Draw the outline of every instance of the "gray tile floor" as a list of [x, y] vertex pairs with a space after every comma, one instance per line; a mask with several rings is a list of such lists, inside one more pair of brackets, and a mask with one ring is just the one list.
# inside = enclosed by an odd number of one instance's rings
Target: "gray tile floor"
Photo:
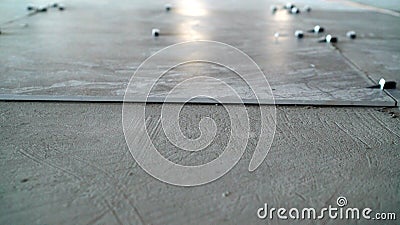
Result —
[[[323, 4], [315, 3], [317, 9], [311, 12], [298, 15], [290, 15], [285, 11], [279, 11], [274, 15], [269, 12], [269, 4], [263, 2], [259, 8], [253, 8], [258, 3], [240, 4], [244, 7], [240, 10], [228, 9], [228, 3], [221, 3], [214, 5], [209, 1], [197, 4], [195, 11], [193, 6], [176, 2], [172, 11], [168, 13], [163, 10], [163, 5], [158, 2], [130, 4], [123, 2], [116, 4], [106, 1], [101, 4], [90, 2], [79, 3], [72, 1], [64, 13], [53, 9], [4, 26], [1, 37], [0, 68], [0, 97], [18, 99], [53, 99], [53, 97], [69, 99], [91, 99], [121, 101], [129, 80], [138, 67], [145, 59], [164, 47], [184, 41], [204, 39], [219, 41], [229, 44], [245, 52], [259, 65], [270, 85], [277, 104], [357, 105], [393, 106], [397, 103], [383, 91], [365, 88], [377, 82], [381, 77], [398, 80], [399, 66], [397, 62], [399, 57], [398, 37], [400, 31], [385, 24], [398, 24], [400, 18], [359, 9], [352, 11], [331, 11], [317, 8]], [[150, 95], [150, 101], [158, 101], [154, 96], [163, 96], [180, 81], [197, 76], [208, 76], [213, 73], [216, 78], [221, 79], [230, 75], [224, 70], [212, 71], [212, 67], [205, 65], [195, 65], [200, 67], [196, 72], [188, 67], [178, 67], [170, 71], [159, 82]], [[321, 24], [327, 31], [322, 35], [307, 34], [304, 39], [298, 40], [292, 35], [296, 29], [308, 30], [317, 24]], [[197, 56], [182, 52], [182, 60], [199, 58], [211, 56], [215, 53], [206, 48], [196, 49]], [[195, 87], [209, 93], [217, 89], [218, 84], [199, 80]], [[335, 44], [317, 43], [317, 39], [328, 33], [339, 36], [339, 43]], [[144, 76], [140, 82], [131, 88], [140, 93], [153, 83]], [[190, 94], [194, 87], [187, 90], [182, 89], [173, 101], [178, 101]], [[355, 40], [346, 39], [345, 33], [349, 30], [356, 30], [359, 37]], [[238, 79], [232, 79], [230, 85], [235, 89], [247, 89]], [[151, 37], [151, 30], [154, 26], [161, 29], [161, 36], [156, 38]], [[161, 61], [166, 63], [175, 58], [177, 54], [172, 54]], [[14, 10], [19, 13], [24, 6], [16, 4]], [[5, 21], [10, 17], [9, 13], [4, 13], [1, 19]], [[160, 66], [149, 73], [160, 73]], [[11, 8], [12, 4], [6, 1], [2, 4]], [[281, 33], [279, 38], [273, 37], [276, 32]], [[221, 97], [219, 93], [213, 93], [215, 97]], [[249, 68], [250, 80], [253, 71]]]

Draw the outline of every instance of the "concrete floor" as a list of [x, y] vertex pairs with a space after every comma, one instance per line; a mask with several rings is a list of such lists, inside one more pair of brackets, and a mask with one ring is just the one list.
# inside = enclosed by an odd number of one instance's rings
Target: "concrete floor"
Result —
[[[97, 103], [18, 101], [0, 101], [0, 224], [293, 224], [293, 221], [261, 220], [256, 217], [257, 210], [265, 203], [275, 207], [312, 207], [319, 208], [335, 204], [339, 196], [346, 196], [350, 206], [361, 208], [370, 207], [375, 212], [395, 212], [400, 218], [400, 113], [398, 107], [353, 107], [277, 106], [276, 114], [277, 120], [275, 137], [267, 157], [258, 169], [250, 173], [248, 167], [257, 140], [251, 136], [243, 157], [233, 169], [220, 179], [205, 185], [188, 188], [169, 185], [149, 176], [133, 159], [125, 141], [122, 125], [122, 103]], [[161, 25], [173, 32], [155, 41], [148, 34], [155, 20], [165, 18], [159, 1], [138, 1], [134, 6], [122, 1], [121, 5], [104, 0], [96, 3], [71, 1], [66, 6], [86, 19], [105, 19], [114, 18], [116, 23], [129, 14], [130, 7], [139, 8], [140, 22], [133, 21], [128, 30], [137, 32], [115, 41], [121, 44], [114, 49], [107, 45], [109, 36], [100, 36], [96, 39], [84, 39], [90, 47], [84, 51], [77, 46], [64, 55], [59, 56], [60, 49], [69, 49], [70, 45], [79, 45], [79, 36], [72, 32], [62, 37], [56, 35], [48, 42], [42, 42], [53, 33], [62, 32], [64, 25], [70, 29], [92, 29], [103, 34], [108, 34], [101, 23], [94, 27], [83, 27], [73, 19], [53, 27], [51, 32], [45, 29], [53, 22], [41, 16], [47, 16], [59, 21], [71, 15], [51, 11], [46, 15], [31, 16], [28, 27], [19, 25], [25, 20], [19, 21], [16, 26], [1, 28], [4, 32], [0, 38], [0, 93], [25, 90], [32, 94], [46, 94], [54, 96], [58, 94], [117, 95], [139, 63], [153, 52], [179, 39], [186, 40], [196, 38], [198, 28], [213, 39], [227, 42], [244, 50], [269, 72], [278, 88], [280, 82], [299, 85], [297, 81], [277, 76], [282, 69], [287, 73], [301, 75], [310, 63], [310, 58], [298, 56], [312, 51], [314, 40], [306, 39], [300, 43], [291, 36], [282, 36], [277, 43], [272, 35], [278, 31], [293, 32], [298, 25], [309, 26], [320, 20], [343, 40], [334, 48], [323, 45], [316, 47], [317, 51], [336, 57], [340, 62], [331, 63], [327, 60], [313, 59], [325, 74], [337, 70], [359, 77], [351, 82], [351, 87], [359, 82], [372, 83], [382, 77], [399, 82], [399, 29], [388, 25], [398, 24], [399, 18], [376, 9], [360, 8], [346, 1], [298, 1], [300, 5], [310, 4], [314, 9], [310, 15], [292, 16], [284, 14], [274, 22], [269, 10], [270, 5], [286, 2], [249, 1], [203, 2], [213, 15], [233, 21], [240, 26], [245, 13], [233, 14], [245, 8], [257, 18], [266, 18], [272, 29], [262, 30], [263, 39], [250, 29], [245, 32], [226, 33], [207, 28], [201, 29], [182, 20], [182, 29], [194, 31], [189, 34], [179, 33], [179, 29], [164, 21]], [[188, 104], [183, 107], [179, 124], [183, 133], [191, 139], [200, 136], [198, 125], [201, 118], [209, 116], [216, 122], [218, 131], [214, 141], [203, 151], [190, 155], [171, 146], [163, 135], [158, 136], [160, 104], [148, 104], [148, 122], [161, 154], [173, 162], [181, 164], [197, 164], [215, 159], [226, 145], [230, 122], [223, 106], [211, 104]], [[25, 2], [4, 1], [1, 4], [0, 22], [25, 13]], [[324, 219], [296, 221], [296, 224], [372, 224], [368, 220], [350, 221]], [[252, 134], [260, 130], [256, 106], [247, 106]], [[51, 89], [34, 89], [64, 82], [68, 72], [77, 80], [89, 82], [83, 85], [67, 82], [68, 87], [55, 86]], [[268, 52], [267, 45], [283, 58], [274, 60], [281, 68], [271, 66], [262, 52]], [[344, 33], [349, 29], [357, 30], [361, 38], [354, 40], [345, 40]], [[136, 58], [130, 59], [123, 42], [136, 39], [135, 44], [130, 47]], [[30, 29], [37, 31], [34, 44], [30, 45], [25, 38]], [[112, 11], [103, 10], [100, 17], [95, 12], [108, 7], [112, 9], [118, 8], [122, 14], [115, 16]], [[224, 26], [212, 17], [204, 21], [220, 28]], [[21, 50], [19, 60], [13, 60], [10, 51]], [[398, 224], [398, 221], [373, 221], [373, 224]], [[282, 67], [293, 56], [298, 64]], [[93, 54], [107, 55], [110, 49], [110, 56], [93, 58]], [[300, 53], [296, 57], [288, 53], [297, 49]], [[350, 66], [343, 68], [341, 63], [347, 60]], [[65, 65], [59, 59], [68, 59]], [[246, 38], [252, 38], [252, 42], [246, 42]], [[335, 85], [334, 79], [327, 83]], [[181, 1], [172, 1], [176, 6]], [[321, 79], [313, 84], [327, 80]]]
[[[393, 119], [390, 112], [396, 110], [379, 108], [277, 107], [277, 131], [272, 147], [263, 164], [251, 174], [247, 169], [255, 141], [251, 140], [244, 156], [230, 172], [217, 181], [197, 187], [187, 188], [168, 185], [150, 176], [138, 166], [130, 154], [125, 142], [121, 124], [121, 104], [109, 104], [40, 103], [34, 102], [1, 102], [0, 107], [1, 142], [0, 149], [1, 185], [0, 224], [190, 224], [266, 224], [256, 217], [256, 210], [266, 202], [277, 207], [322, 207], [335, 202], [338, 196], [346, 196], [352, 207], [369, 207], [376, 211], [399, 212], [400, 196], [399, 138], [400, 134], [399, 117]], [[214, 118], [220, 129], [228, 129], [229, 125], [222, 106], [208, 105], [187, 105], [183, 110], [182, 130], [189, 135], [196, 135], [199, 116], [214, 112]], [[171, 160], [180, 164], [207, 161], [216, 156], [224, 145], [224, 132], [220, 132], [215, 143], [195, 157], [184, 158], [183, 152], [170, 147], [161, 139], [157, 141], [163, 154]], [[344, 224], [344, 221], [326, 220], [320, 221], [297, 221], [301, 224]], [[157, 113], [160, 105], [148, 105], [149, 110]], [[370, 224], [371, 221], [361, 220], [356, 224]], [[271, 224], [287, 224], [282, 221], [273, 220]], [[386, 221], [381, 224], [397, 224], [397, 221]], [[257, 107], [253, 106], [248, 109], [250, 113]]]

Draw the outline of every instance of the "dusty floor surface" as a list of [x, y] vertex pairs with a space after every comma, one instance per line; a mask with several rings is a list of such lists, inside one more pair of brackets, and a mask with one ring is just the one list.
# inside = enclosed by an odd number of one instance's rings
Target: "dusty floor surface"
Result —
[[[149, 175], [140, 168], [129, 153], [122, 130], [120, 104], [90, 104], [15, 102], [0, 102], [0, 137], [0, 166], [2, 172], [0, 178], [0, 224], [217, 224], [266, 224], [290, 224], [294, 221], [264, 221], [257, 218], [255, 211], [265, 203], [278, 207], [310, 207], [321, 208], [329, 204], [334, 205], [338, 196], [346, 196], [351, 207], [369, 207], [378, 212], [400, 212], [400, 161], [399, 142], [400, 138], [399, 114], [397, 109], [330, 107], [277, 107], [277, 127], [275, 139], [264, 163], [253, 174], [247, 171], [252, 149], [251, 140], [244, 156], [230, 172], [219, 180], [206, 185], [191, 188], [177, 187], [160, 182]], [[182, 112], [182, 130], [189, 136], [196, 136], [198, 118], [211, 113], [221, 129], [230, 129], [222, 106], [208, 105], [186, 105]], [[216, 140], [215, 146], [202, 153], [204, 157], [190, 158], [194, 160], [209, 160], [224, 143], [224, 133], [220, 132]], [[183, 161], [183, 153], [167, 147], [165, 153], [172, 160]], [[348, 221], [323, 220], [319, 221], [297, 221], [303, 224], [344, 224]], [[157, 113], [159, 105], [147, 105], [151, 115]], [[361, 220], [356, 224], [370, 224], [371, 221]], [[251, 116], [256, 107], [247, 107]], [[396, 221], [386, 221], [380, 224], [397, 224]], [[163, 145], [162, 140], [158, 140], [158, 144]]]
[[[26, 102], [0, 101], [0, 224], [349, 224], [399, 224], [400, 210], [400, 114], [398, 108], [350, 107], [277, 106], [277, 127], [272, 147], [265, 160], [258, 169], [250, 173], [248, 167], [256, 142], [253, 135], [260, 131], [257, 106], [248, 106], [252, 135], [244, 155], [237, 165], [223, 177], [206, 185], [189, 188], [168, 185], [147, 174], [132, 157], [125, 141], [122, 124], [122, 105], [116, 103]], [[70, 0], [64, 12], [53, 9], [46, 13], [24, 18], [15, 23], [2, 25], [4, 21], [26, 13], [26, 1], [2, 0], [0, 7], [0, 94], [122, 96], [126, 87], [126, 82], [141, 62], [156, 51], [170, 44], [196, 39], [209, 39], [226, 42], [245, 51], [258, 63], [275, 86], [275, 95], [300, 98], [320, 97], [325, 92], [338, 91], [338, 96], [350, 96], [354, 102], [363, 101], [362, 95], [349, 95], [349, 90], [375, 83], [382, 77], [399, 82], [400, 34], [398, 12], [358, 6], [346, 0], [299, 0], [299, 6], [311, 5], [313, 9], [310, 14], [290, 15], [282, 10], [273, 15], [269, 8], [271, 4], [285, 4], [286, 0], [270, 2], [257, 0], [241, 1], [203, 1], [194, 12], [189, 10], [196, 1], [170, 1], [178, 6], [176, 12], [166, 13], [163, 7], [165, 2], [143, 0], [134, 2], [122, 0], [117, 4], [112, 0], [92, 1]], [[186, 165], [204, 163], [216, 158], [227, 143], [230, 121], [223, 106], [217, 105], [189, 104], [183, 108], [179, 124], [182, 131], [188, 138], [197, 138], [200, 134], [198, 127], [199, 121], [206, 116], [213, 118], [217, 125], [217, 136], [208, 148], [198, 153], [189, 155], [170, 145], [157, 127], [161, 104], [149, 104], [147, 121], [152, 136], [162, 155], [174, 162]], [[346, 196], [349, 207], [370, 208], [375, 212], [397, 212], [397, 221], [305, 220], [301, 221], [259, 220], [256, 211], [266, 203], [271, 207], [312, 207], [319, 209], [330, 205], [335, 206], [338, 196]], [[298, 40], [293, 36], [294, 30], [311, 28], [316, 24], [323, 24], [328, 32], [339, 36], [339, 42], [334, 46], [318, 43], [317, 39], [323, 35], [306, 34], [304, 39]], [[149, 33], [154, 26], [166, 32], [155, 40]], [[396, 10], [389, 0], [373, 4], [383, 8]], [[356, 30], [359, 36], [354, 41], [345, 37], [347, 30]], [[393, 91], [400, 100], [400, 87]], [[315, 65], [318, 76], [309, 76], [314, 69]], [[44, 0], [38, 0], [36, 4], [49, 3]], [[276, 32], [281, 33], [279, 38], [273, 37]]]

